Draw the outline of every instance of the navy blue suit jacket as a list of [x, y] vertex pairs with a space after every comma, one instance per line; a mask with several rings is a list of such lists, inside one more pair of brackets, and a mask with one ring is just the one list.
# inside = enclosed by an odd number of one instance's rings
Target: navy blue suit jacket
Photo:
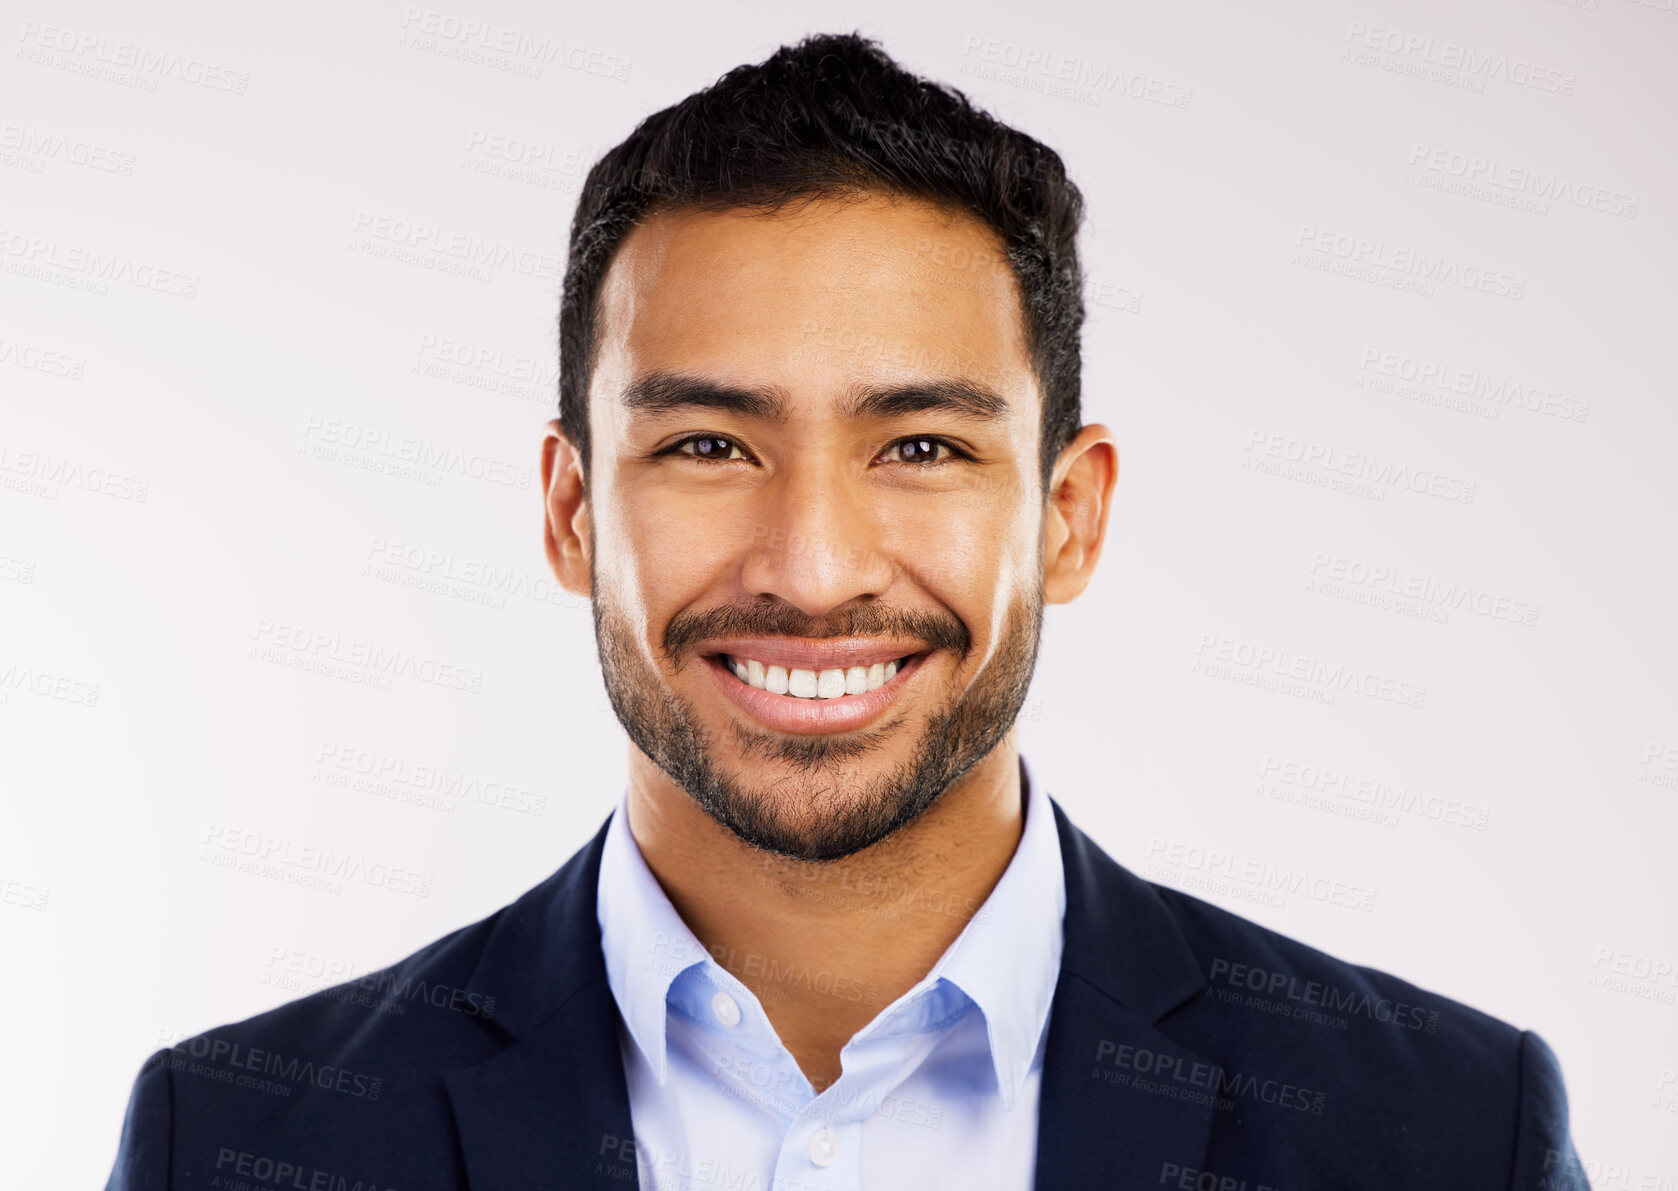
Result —
[[[1325, 1191], [1330, 1188], [1570, 1191], [1588, 1186], [1569, 1138], [1565, 1091], [1555, 1055], [1539, 1037], [1377, 971], [1345, 963], [1180, 892], [1142, 880], [1109, 858], [1054, 805], [1067, 885], [1064, 956], [1052, 1007], [1040, 1093], [1037, 1189], [1193, 1188], [1197, 1191]], [[161, 1050], [146, 1061], [134, 1086], [108, 1191], [222, 1187], [234, 1191], [419, 1191], [428, 1187], [497, 1191], [635, 1186], [637, 1175], [616, 1008], [604, 971], [595, 909], [604, 828], [554, 875], [494, 915], [444, 937], [390, 968]]]

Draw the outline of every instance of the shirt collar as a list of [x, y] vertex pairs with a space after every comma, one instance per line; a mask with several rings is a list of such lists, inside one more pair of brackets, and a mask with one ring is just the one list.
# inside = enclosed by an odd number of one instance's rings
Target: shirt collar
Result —
[[[1047, 1021], [1061, 961], [1066, 894], [1060, 845], [1048, 794], [1032, 779], [1023, 757], [1019, 760], [1025, 823], [1014, 854], [996, 886], [930, 971], [899, 1002], [911, 1000], [947, 980], [975, 1003], [984, 1015], [993, 1067], [1005, 1109], [1010, 1109], [1031, 1065]], [[600, 864], [597, 910], [608, 982], [630, 1035], [663, 1087], [668, 1071], [666, 1026], [671, 985], [687, 969], [715, 963], [678, 914], [650, 871], [627, 825], [627, 791], [609, 822]]]
[[646, 863], [627, 823], [627, 790], [609, 821], [601, 857], [596, 909], [608, 982], [630, 1035], [651, 1066], [661, 1087], [667, 1076], [666, 1022], [669, 987], [684, 970], [709, 960], [707, 952], [675, 910]]
[[943, 976], [962, 990], [984, 1012], [993, 1065], [1005, 1108], [1010, 1109], [1033, 1061], [1049, 1014], [1061, 962], [1066, 898], [1063, 864], [1053, 810], [1046, 791], [1032, 778], [1022, 756], [1020, 763], [1025, 822], [1015, 854], [988, 898], [929, 973], [928, 982]]

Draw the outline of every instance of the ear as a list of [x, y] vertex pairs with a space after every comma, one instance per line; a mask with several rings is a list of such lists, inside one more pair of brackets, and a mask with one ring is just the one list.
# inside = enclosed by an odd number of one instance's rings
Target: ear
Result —
[[1118, 473], [1118, 450], [1112, 434], [1103, 424], [1086, 425], [1060, 455], [1051, 474], [1050, 496], [1045, 518], [1044, 577], [1044, 603], [1067, 603], [1079, 596], [1089, 584], [1103, 546], [1112, 494]]
[[580, 454], [561, 428], [557, 419], [548, 424], [541, 451], [540, 471], [545, 505], [544, 540], [546, 554], [555, 577], [566, 591], [586, 598], [592, 595], [589, 560], [591, 548], [588, 531], [588, 510]]

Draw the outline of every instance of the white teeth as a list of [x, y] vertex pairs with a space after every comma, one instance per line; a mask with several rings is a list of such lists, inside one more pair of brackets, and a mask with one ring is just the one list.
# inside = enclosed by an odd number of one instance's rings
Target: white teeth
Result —
[[804, 669], [793, 669], [788, 672], [788, 695], [804, 698], [815, 698], [818, 694], [818, 680], [816, 671]]
[[749, 659], [743, 660], [730, 657], [726, 659], [727, 666], [743, 683], [772, 693], [812, 699], [830, 699], [875, 690], [892, 679], [899, 669], [898, 661], [823, 670], [793, 669]]

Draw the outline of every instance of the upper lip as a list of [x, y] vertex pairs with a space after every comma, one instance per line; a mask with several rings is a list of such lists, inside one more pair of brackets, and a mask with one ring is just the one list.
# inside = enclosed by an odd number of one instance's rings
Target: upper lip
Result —
[[815, 640], [791, 638], [735, 638], [708, 641], [700, 651], [705, 654], [726, 654], [739, 661], [756, 660], [767, 666], [778, 665], [790, 670], [801, 669], [817, 671], [869, 666], [884, 663], [923, 651], [928, 647], [922, 642], [873, 638], [832, 638]]

